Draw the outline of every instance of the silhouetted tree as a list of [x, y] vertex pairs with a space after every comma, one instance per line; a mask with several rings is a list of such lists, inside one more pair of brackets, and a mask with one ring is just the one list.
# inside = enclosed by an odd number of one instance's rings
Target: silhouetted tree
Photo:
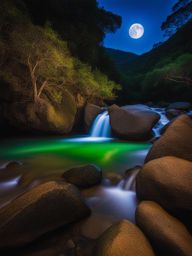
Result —
[[164, 31], [164, 35], [165, 37], [169, 37], [173, 35], [179, 28], [192, 18], [192, 1], [190, 0], [178, 0], [178, 2], [173, 6], [172, 10], [172, 14], [167, 17], [166, 21], [162, 23], [161, 29]]
[[[23, 0], [27, 6], [34, 23], [40, 25], [45, 25], [48, 21], [54, 30], [58, 32], [62, 39], [66, 40], [71, 51], [73, 55], [78, 57], [83, 62], [91, 64], [92, 67], [97, 68], [101, 68], [102, 66], [100, 62], [101, 54], [103, 53], [102, 58], [104, 58], [104, 54], [100, 49], [102, 45], [103, 40], [106, 32], [113, 32], [121, 26], [121, 17], [114, 14], [103, 9], [99, 7], [96, 0], [46, 0], [48, 1], [41, 0]], [[105, 67], [105, 73], [109, 73], [111, 67], [109, 63], [110, 68]], [[115, 73], [115, 66], [114, 69], [111, 73]]]

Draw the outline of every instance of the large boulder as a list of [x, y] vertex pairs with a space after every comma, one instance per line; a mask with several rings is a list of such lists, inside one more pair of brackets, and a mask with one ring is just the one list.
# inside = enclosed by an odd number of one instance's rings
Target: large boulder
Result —
[[96, 105], [92, 104], [90, 104], [88, 103], [85, 108], [84, 119], [86, 129], [89, 129], [91, 126], [93, 122], [97, 115], [101, 113], [102, 112], [102, 108]]
[[172, 109], [181, 110], [187, 111], [190, 110], [190, 109], [192, 106], [190, 102], [176, 102], [169, 104], [170, 105], [166, 108], [168, 109]]
[[154, 256], [154, 254], [150, 244], [138, 227], [126, 220], [123, 220], [116, 224], [115, 224], [105, 231], [98, 240], [96, 246], [94, 255], [97, 256], [150, 256]]
[[0, 247], [20, 246], [32, 241], [47, 232], [55, 229], [61, 226], [69, 224], [89, 215], [90, 211], [88, 207], [84, 203], [78, 190], [72, 184], [53, 182], [48, 182], [34, 188], [17, 198], [8, 205], [0, 210]]
[[62, 176], [66, 181], [75, 185], [78, 187], [83, 188], [87, 188], [96, 185], [100, 183], [102, 179], [102, 172], [100, 168], [94, 165], [85, 165], [87, 166], [83, 166], [75, 167], [64, 172], [63, 176]]
[[158, 203], [166, 209], [175, 210], [192, 211], [192, 162], [181, 159], [174, 157], [164, 157], [151, 161], [144, 165], [143, 169], [138, 173], [136, 180], [136, 189], [137, 195], [140, 200], [149, 200], [154, 201]]
[[153, 111], [148, 107], [143, 105], [133, 105], [122, 107], [121, 108], [115, 105], [114, 105], [109, 108], [110, 122], [113, 133], [119, 138], [123, 139], [132, 140], [147, 140], [151, 137], [152, 133], [152, 129], [159, 120], [160, 118], [159, 114], [158, 114]]
[[155, 141], [145, 160], [147, 162], [151, 160], [159, 158], [165, 156], [174, 156], [188, 160], [192, 161], [192, 118], [186, 115], [182, 115], [179, 117], [173, 122], [169, 125], [159, 140]]
[[136, 213], [136, 222], [137, 224], [149, 239], [152, 245], [159, 251], [161, 251], [162, 255], [186, 256], [192, 256], [192, 237], [188, 230], [181, 222], [174, 217], [169, 214], [162, 208], [154, 202], [147, 201], [143, 201], [138, 207]]
[[62, 90], [62, 98], [55, 99], [52, 93], [47, 90], [42, 97], [38, 102], [23, 101], [8, 103], [3, 105], [4, 116], [7, 121], [9, 125], [23, 131], [38, 131], [51, 133], [58, 134], [65, 134], [69, 133], [72, 129], [75, 121], [75, 117], [77, 109], [76, 104], [74, 98], [70, 92], [66, 90]]

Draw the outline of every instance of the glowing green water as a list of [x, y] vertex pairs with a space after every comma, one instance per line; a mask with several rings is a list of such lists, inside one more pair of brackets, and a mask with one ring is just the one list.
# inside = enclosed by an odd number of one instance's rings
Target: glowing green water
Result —
[[104, 142], [93, 142], [89, 141], [85, 142], [68, 141], [63, 139], [50, 139], [46, 140], [22, 140], [10, 143], [11, 144], [1, 144], [0, 149], [0, 160], [19, 160], [26, 161], [35, 166], [39, 165], [42, 169], [46, 168], [48, 169], [53, 168], [57, 169], [70, 167], [70, 165], [91, 163], [96, 164], [102, 167], [107, 170], [113, 170], [118, 171], [122, 169], [122, 165], [125, 168], [131, 165], [138, 164], [142, 163], [143, 159], [149, 148], [149, 144], [135, 143], [130, 143], [110, 141]]
[[[15, 141], [5, 142], [0, 144], [0, 165], [10, 160], [19, 160], [24, 164], [18, 168], [0, 170], [0, 207], [5, 205], [35, 184], [37, 184], [43, 180], [51, 180], [60, 179], [64, 171], [76, 165], [91, 164], [95, 164], [101, 167], [104, 172], [113, 172], [124, 173], [125, 170], [136, 165], [142, 164], [150, 146], [149, 144], [134, 143], [130, 143], [114, 141], [93, 142], [93, 141], [82, 142], [77, 139], [72, 141], [61, 139], [47, 139], [45, 140], [19, 139]], [[98, 205], [94, 205], [92, 210], [94, 213], [109, 216], [113, 213], [113, 218], [117, 221], [123, 218], [134, 219], [134, 210], [136, 207], [136, 198], [135, 193], [112, 188], [107, 189], [101, 186], [87, 196], [88, 204], [89, 206], [89, 199], [92, 200], [95, 196], [100, 198]], [[92, 204], [90, 200], [90, 208]]]

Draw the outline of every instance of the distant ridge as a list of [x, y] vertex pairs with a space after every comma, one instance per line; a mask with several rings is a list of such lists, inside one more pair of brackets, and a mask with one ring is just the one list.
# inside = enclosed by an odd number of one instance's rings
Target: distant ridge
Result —
[[185, 53], [192, 53], [192, 21], [190, 21], [182, 27], [169, 39], [160, 45], [159, 47], [155, 48], [148, 52], [141, 55], [136, 58], [130, 63], [129, 59], [121, 66], [122, 70], [121, 71], [127, 74], [145, 73], [156, 67], [161, 67], [165, 65], [168, 59], [170, 60], [168, 61], [173, 61], [179, 56]]
[[121, 70], [123, 66], [126, 66], [124, 65], [128, 64], [134, 60], [139, 57], [139, 55], [129, 52], [119, 50], [110, 48], [105, 48], [106, 52], [115, 63], [119, 70]]

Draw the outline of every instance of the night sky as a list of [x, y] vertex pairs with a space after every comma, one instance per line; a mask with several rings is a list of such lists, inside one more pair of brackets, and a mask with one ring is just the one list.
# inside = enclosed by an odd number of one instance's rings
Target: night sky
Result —
[[[164, 40], [162, 34], [160, 27], [162, 23], [171, 12], [172, 5], [178, 0], [98, 0], [98, 3], [107, 10], [122, 16], [122, 25], [120, 29], [116, 33], [112, 34], [113, 33], [107, 34], [104, 42], [104, 46], [125, 51], [132, 52], [139, 54], [149, 51], [153, 46], [156, 43]], [[134, 23], [140, 23], [144, 26], [145, 30], [145, 35], [141, 38], [136, 40], [129, 37], [128, 32], [129, 27]]]

